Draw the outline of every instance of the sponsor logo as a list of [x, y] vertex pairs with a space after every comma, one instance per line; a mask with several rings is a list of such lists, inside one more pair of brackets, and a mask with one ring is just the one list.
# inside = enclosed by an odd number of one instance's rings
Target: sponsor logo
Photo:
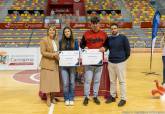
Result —
[[12, 55], [10, 59], [10, 64], [8, 65], [33, 65], [34, 63], [34, 59], [33, 55]]
[[0, 51], [0, 64], [7, 64], [8, 63], [8, 59], [9, 57], [7, 53], [8, 52], [3, 51]]

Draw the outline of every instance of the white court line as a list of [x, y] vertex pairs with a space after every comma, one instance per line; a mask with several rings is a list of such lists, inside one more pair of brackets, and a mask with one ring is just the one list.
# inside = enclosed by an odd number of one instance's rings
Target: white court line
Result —
[[39, 80], [34, 77], [40, 73], [34, 73], [36, 74], [32, 74], [30, 77], [30, 79], [34, 81], [39, 82], [41, 80]]
[[[14, 74], [13, 74], [12, 73], [11, 78], [17, 82], [25, 84], [36, 85], [37, 84], [38, 86], [38, 83], [30, 83], [18, 80], [13, 77], [17, 76]], [[30, 77], [29, 76], [29, 78], [30, 78]]]
[[54, 105], [55, 104], [51, 103], [51, 106], [50, 106], [48, 114], [53, 114], [54, 109]]

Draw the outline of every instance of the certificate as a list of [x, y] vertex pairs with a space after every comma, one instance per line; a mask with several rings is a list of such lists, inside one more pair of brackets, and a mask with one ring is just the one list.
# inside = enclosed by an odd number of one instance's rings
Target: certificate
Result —
[[83, 51], [82, 49], [81, 55], [82, 61], [82, 65], [102, 65], [103, 63], [103, 53], [98, 50], [100, 49], [84, 49]]
[[59, 66], [79, 66], [80, 65], [79, 60], [79, 51], [60, 51], [59, 54], [59, 59], [60, 57], [59, 62]]

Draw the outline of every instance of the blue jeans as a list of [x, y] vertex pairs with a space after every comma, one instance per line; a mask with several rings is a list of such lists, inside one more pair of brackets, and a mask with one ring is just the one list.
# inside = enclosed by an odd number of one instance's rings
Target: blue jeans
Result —
[[163, 80], [162, 84], [164, 84], [165, 82], [165, 56], [162, 56], [163, 66]]
[[85, 76], [84, 89], [84, 93], [85, 97], [88, 97], [89, 99], [90, 91], [90, 87], [93, 76], [94, 76], [94, 79], [93, 84], [94, 82], [93, 87], [93, 96], [96, 97], [98, 96], [98, 94], [100, 83], [101, 76], [102, 72], [102, 68], [104, 67], [101, 66], [85, 66]]
[[73, 101], [74, 100], [74, 96], [75, 82], [75, 67], [61, 67], [61, 73], [63, 84], [63, 90], [64, 98], [65, 102], [67, 100]]

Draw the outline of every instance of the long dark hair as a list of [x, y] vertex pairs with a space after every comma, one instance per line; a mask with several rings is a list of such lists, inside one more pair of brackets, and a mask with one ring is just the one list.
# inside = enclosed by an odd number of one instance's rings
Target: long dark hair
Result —
[[71, 33], [70, 38], [70, 49], [74, 49], [74, 39], [72, 29], [70, 27], [66, 26], [63, 30], [62, 39], [62, 45], [61, 43], [62, 46], [61, 47], [64, 51], [65, 47], [66, 49], [67, 39], [65, 35], [65, 30], [68, 29], [69, 29]]

